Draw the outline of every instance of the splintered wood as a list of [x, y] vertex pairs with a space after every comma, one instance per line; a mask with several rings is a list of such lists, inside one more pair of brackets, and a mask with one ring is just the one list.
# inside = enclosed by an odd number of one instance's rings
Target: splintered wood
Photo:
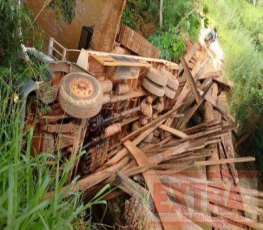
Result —
[[[234, 122], [234, 118], [228, 113], [226, 106], [226, 94], [232, 87], [232, 83], [225, 79], [221, 70], [214, 69], [207, 51], [198, 44], [193, 44], [188, 47], [188, 51], [181, 61], [176, 71], [170, 69], [169, 76], [178, 80], [177, 90], [174, 99], [169, 99], [167, 109], [162, 111], [158, 116], [153, 116], [141, 127], [134, 126], [123, 136], [112, 150], [106, 163], [92, 174], [77, 181], [71, 191], [80, 189], [88, 193], [91, 188], [97, 190], [106, 184], [111, 184], [116, 186], [123, 192], [114, 194], [118, 196], [124, 192], [130, 196], [125, 205], [125, 216], [132, 229], [201, 229], [205, 228], [228, 229], [245, 229], [249, 228], [263, 229], [263, 225], [246, 213], [257, 216], [263, 214], [263, 194], [253, 190], [246, 190], [240, 186], [238, 174], [234, 164], [238, 163], [254, 161], [253, 157], [240, 157], [236, 159], [232, 139], [232, 132], [237, 128]], [[109, 58], [93, 54], [94, 58], [105, 66], [113, 66], [114, 61]], [[140, 66], [147, 69], [153, 62], [146, 59], [137, 62], [129, 62], [130, 66]], [[134, 51], [124, 34], [127, 28], [123, 27], [121, 41]], [[164, 107], [160, 98], [156, 97], [153, 99], [158, 102], [155, 109]], [[151, 79], [162, 85], [155, 77]], [[149, 97], [145, 100], [152, 102], [153, 98]], [[169, 87], [174, 87], [168, 80]], [[140, 178], [140, 184], [136, 179]]]

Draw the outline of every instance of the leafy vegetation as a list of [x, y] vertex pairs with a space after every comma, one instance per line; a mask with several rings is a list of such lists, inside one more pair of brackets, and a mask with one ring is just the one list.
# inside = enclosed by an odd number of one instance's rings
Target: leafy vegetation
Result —
[[162, 31], [157, 32], [153, 35], [150, 38], [151, 42], [156, 46], [162, 51], [162, 57], [168, 60], [173, 60], [178, 61], [182, 54], [185, 50], [186, 48], [184, 40], [178, 34], [175, 28], [173, 27], [170, 31], [160, 32]]
[[[72, 183], [66, 186], [69, 173], [80, 154], [64, 164], [63, 171], [61, 171], [61, 158], [60, 154], [54, 155], [50, 153], [42, 154], [36, 157], [30, 156], [30, 149], [33, 131], [31, 128], [26, 134], [23, 130], [22, 119], [22, 111], [24, 103], [20, 94], [20, 88], [22, 84], [30, 78], [39, 78], [46, 70], [45, 66], [24, 60], [21, 49], [21, 43], [34, 43], [38, 41], [27, 35], [34, 34], [34, 30], [35, 26], [31, 18], [30, 12], [22, 6], [19, 6], [18, 1], [14, 0], [4, 0], [0, 2], [0, 21], [1, 25], [0, 30], [0, 89], [1, 93], [0, 98], [0, 177], [0, 229], [35, 229], [37, 225], [37, 229], [78, 229], [82, 227], [90, 228], [92, 226], [90, 214], [87, 212], [93, 205], [101, 203], [101, 198], [103, 194], [109, 187], [106, 187], [92, 200], [84, 205], [82, 201], [83, 197], [81, 192], [71, 192]], [[46, 196], [49, 191], [53, 191], [50, 196]], [[49, 164], [50, 161], [55, 162], [55, 164]]]
[[70, 22], [74, 19], [75, 15], [76, 0], [52, 0], [50, 4], [51, 7], [55, 9], [58, 16], [60, 18], [64, 21], [68, 23], [72, 23]]
[[217, 24], [219, 28], [219, 37], [225, 53], [225, 67], [226, 75], [235, 82], [231, 103], [231, 109], [235, 115], [240, 126], [241, 133], [246, 132], [255, 131], [248, 143], [249, 147], [249, 154], [255, 154], [258, 160], [258, 164], [263, 172], [262, 144], [263, 142], [263, 84], [263, 67], [262, 36], [263, 26], [262, 22], [263, 16], [263, 10], [262, 6], [255, 6], [244, 0], [231, 0], [233, 1], [221, 0], [215, 1], [209, 0], [205, 0], [205, 4], [207, 4], [210, 10], [209, 18], [212, 24]]
[[159, 1], [155, 0], [151, 1], [147, 0], [141, 0], [137, 1], [133, 0], [129, 0], [122, 19], [125, 24], [136, 30], [140, 30], [146, 37], [150, 34], [145, 33], [144, 27], [151, 23], [155, 25], [155, 30], [150, 35], [149, 40], [160, 49], [162, 53], [162, 57], [171, 60], [177, 61], [185, 50], [186, 46], [184, 40], [190, 38], [195, 40], [198, 38], [200, 26], [200, 20], [201, 18], [199, 13], [201, 10], [199, 2], [194, 0], [189, 1], [179, 0], [164, 0], [163, 11], [163, 25], [159, 26]]

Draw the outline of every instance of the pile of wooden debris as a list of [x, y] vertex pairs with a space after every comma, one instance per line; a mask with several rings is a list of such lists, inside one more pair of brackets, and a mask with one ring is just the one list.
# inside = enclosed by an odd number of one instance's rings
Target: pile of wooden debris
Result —
[[[212, 59], [206, 49], [197, 44], [188, 43], [187, 52], [178, 64], [159, 59], [160, 52], [141, 36], [124, 25], [119, 26], [121, 15], [124, 5], [123, 1], [119, 0], [121, 7], [112, 7], [110, 2], [102, 13], [101, 24], [95, 28], [92, 40], [93, 49], [106, 52], [83, 50], [68, 50], [51, 37], [48, 55], [57, 61], [49, 63], [52, 77], [47, 86], [52, 89], [50, 94], [43, 85], [39, 84], [36, 93], [28, 94], [25, 127], [34, 126], [34, 135], [32, 143], [32, 154], [38, 154], [42, 152], [62, 153], [61, 166], [63, 171], [63, 162], [75, 156], [79, 149], [83, 152], [81, 159], [77, 161], [70, 177], [80, 175], [80, 179], [72, 187], [73, 192], [80, 189], [88, 195], [95, 195], [106, 183], [118, 188], [110, 193], [105, 199], [116, 203], [119, 198], [126, 199], [121, 215], [131, 229], [198, 229], [210, 227], [221, 229], [245, 229], [250, 228], [263, 229], [263, 225], [254, 218], [263, 213], [263, 194], [255, 190], [242, 188], [239, 183], [238, 173], [234, 163], [254, 161], [252, 157], [236, 158], [232, 140], [232, 133], [236, 128], [234, 119], [227, 111], [227, 95], [233, 84], [224, 78], [223, 71], [214, 70]], [[69, 51], [79, 54], [75, 64], [69, 61]], [[42, 104], [46, 109], [43, 113]]]
[[[127, 100], [134, 101], [132, 105], [133, 114], [125, 124], [129, 124], [119, 135], [111, 137], [110, 146], [107, 150], [107, 155], [90, 174], [77, 181], [73, 190], [81, 189], [89, 194], [93, 194], [107, 184], [117, 185], [118, 190], [111, 193], [107, 198], [113, 200], [125, 193], [129, 194], [131, 198], [125, 203], [125, 218], [132, 229], [183, 229], [187, 227], [192, 230], [207, 226], [223, 229], [243, 229], [249, 227], [262, 230], [263, 225], [245, 214], [256, 216], [262, 214], [263, 194], [255, 190], [243, 189], [240, 185], [235, 163], [254, 161], [252, 157], [235, 158], [235, 154], [232, 139], [232, 133], [236, 128], [233, 117], [227, 112], [227, 95], [232, 87], [232, 83], [224, 78], [222, 71], [214, 70], [209, 52], [198, 44], [189, 43], [187, 52], [179, 65], [159, 59], [147, 58], [124, 55], [115, 55], [91, 51], [82, 51], [77, 63], [93, 75], [103, 80], [108, 79], [115, 79], [112, 84], [120, 87], [115, 88], [115, 95], [110, 95], [108, 103], [112, 104]], [[160, 84], [156, 89], [161, 89], [165, 77], [177, 80], [163, 87], [172, 87], [174, 94], [160, 93], [146, 86], [143, 79], [150, 77], [149, 81], [153, 86]], [[122, 90], [119, 81], [129, 82], [131, 87], [123, 93], [117, 94]], [[136, 90], [132, 90], [132, 82], [126, 79], [139, 79]], [[111, 110], [121, 113], [126, 111], [112, 105]], [[150, 78], [156, 75], [159, 79]], [[163, 76], [157, 75], [161, 72]]]

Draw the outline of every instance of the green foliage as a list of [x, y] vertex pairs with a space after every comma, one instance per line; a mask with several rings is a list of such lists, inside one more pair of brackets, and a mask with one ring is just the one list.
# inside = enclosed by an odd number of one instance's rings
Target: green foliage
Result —
[[[127, 8], [125, 8], [122, 20], [127, 25], [136, 30], [140, 30], [141, 28], [140, 23], [153, 23], [157, 29], [148, 39], [161, 50], [163, 58], [176, 61], [178, 60], [185, 50], [185, 43], [182, 37], [186, 38], [197, 39], [199, 34], [200, 24], [200, 20], [201, 18], [199, 14], [200, 9], [199, 1], [189, 0], [191, 1], [177, 0], [165, 0], [163, 7], [163, 25], [160, 29], [159, 20], [159, 4], [160, 4], [158, 0], [141, 0], [137, 1], [133, 0], [128, 0]], [[208, 11], [208, 7], [203, 9], [205, 15]]]
[[163, 59], [178, 61], [180, 57], [185, 50], [186, 48], [184, 40], [179, 36], [175, 28], [172, 28], [172, 29], [166, 32], [160, 32], [156, 33], [150, 37], [150, 41], [157, 47], [161, 50], [162, 56]]
[[164, 3], [164, 25], [163, 25], [165, 30], [169, 30], [172, 26], [178, 28], [178, 31], [188, 35], [193, 39], [197, 39], [199, 34], [200, 24], [200, 18], [198, 13], [199, 9], [198, 1], [188, 0], [190, 1], [178, 0], [165, 0]]
[[[250, 141], [253, 145], [251, 143], [250, 153], [262, 153], [263, 149], [262, 147], [263, 139], [263, 74], [263, 59], [262, 44], [259, 42], [255, 42], [255, 38], [259, 36], [263, 30], [262, 17], [263, 19], [263, 8], [259, 6], [255, 7], [244, 0], [230, 0], [232, 1], [222, 0], [215, 1], [211, 0], [204, 0], [210, 10], [209, 17], [213, 24], [217, 24], [219, 28], [219, 35], [221, 44], [225, 54], [225, 68], [227, 77], [234, 81], [234, 89], [232, 94], [231, 107], [232, 111], [235, 115], [240, 126], [241, 132], [251, 131], [256, 130], [257, 135], [254, 135]], [[261, 168], [263, 171], [263, 164], [261, 164]]]
[[138, 28], [137, 19], [136, 11], [135, 9], [130, 7], [126, 7], [124, 10], [122, 17], [122, 22], [127, 25], [131, 28], [135, 30], [139, 29]]
[[0, 63], [5, 64], [16, 61], [17, 53], [17, 49], [22, 41], [28, 36], [28, 32], [33, 26], [30, 15], [29, 11], [25, 7], [19, 8], [18, 3], [17, 5], [18, 0], [1, 0], [0, 3], [0, 43]]
[[157, 0], [137, 0], [139, 1], [133, 0], [128, 0], [122, 16], [122, 22], [130, 27], [135, 30], [140, 30], [141, 23], [153, 23], [157, 25], [158, 27], [159, 18], [155, 16], [159, 14], [159, 1]]
[[71, 23], [75, 16], [75, 14], [76, 0], [52, 0], [50, 4], [51, 7], [55, 9], [56, 9], [57, 14], [61, 19], [67, 23]]

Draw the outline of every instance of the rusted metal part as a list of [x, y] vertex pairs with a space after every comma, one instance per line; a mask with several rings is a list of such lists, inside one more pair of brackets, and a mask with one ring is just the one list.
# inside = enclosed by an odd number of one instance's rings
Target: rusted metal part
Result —
[[104, 94], [103, 97], [103, 104], [105, 104], [110, 103], [111, 99], [111, 95], [109, 94]]
[[121, 131], [121, 127], [122, 127], [121, 123], [114, 123], [116, 124], [112, 124], [112, 125], [107, 127], [105, 130], [105, 136], [106, 138], [111, 136]]
[[148, 118], [152, 117], [153, 111], [153, 109], [151, 103], [148, 102], [147, 99], [145, 99], [141, 102], [140, 106], [141, 112], [144, 116]]
[[127, 84], [117, 84], [115, 87], [114, 92], [118, 95], [120, 95], [128, 93], [130, 90], [130, 86]]
[[101, 143], [96, 145], [95, 147], [91, 149], [89, 153], [90, 157], [90, 163], [88, 164], [88, 168], [90, 173], [94, 172], [95, 170], [101, 166], [108, 160], [108, 156], [107, 151], [108, 153], [109, 142], [106, 140]]
[[112, 81], [108, 80], [103, 80], [105, 81], [100, 81], [100, 83], [103, 93], [107, 93], [111, 92], [113, 88], [113, 84]]

